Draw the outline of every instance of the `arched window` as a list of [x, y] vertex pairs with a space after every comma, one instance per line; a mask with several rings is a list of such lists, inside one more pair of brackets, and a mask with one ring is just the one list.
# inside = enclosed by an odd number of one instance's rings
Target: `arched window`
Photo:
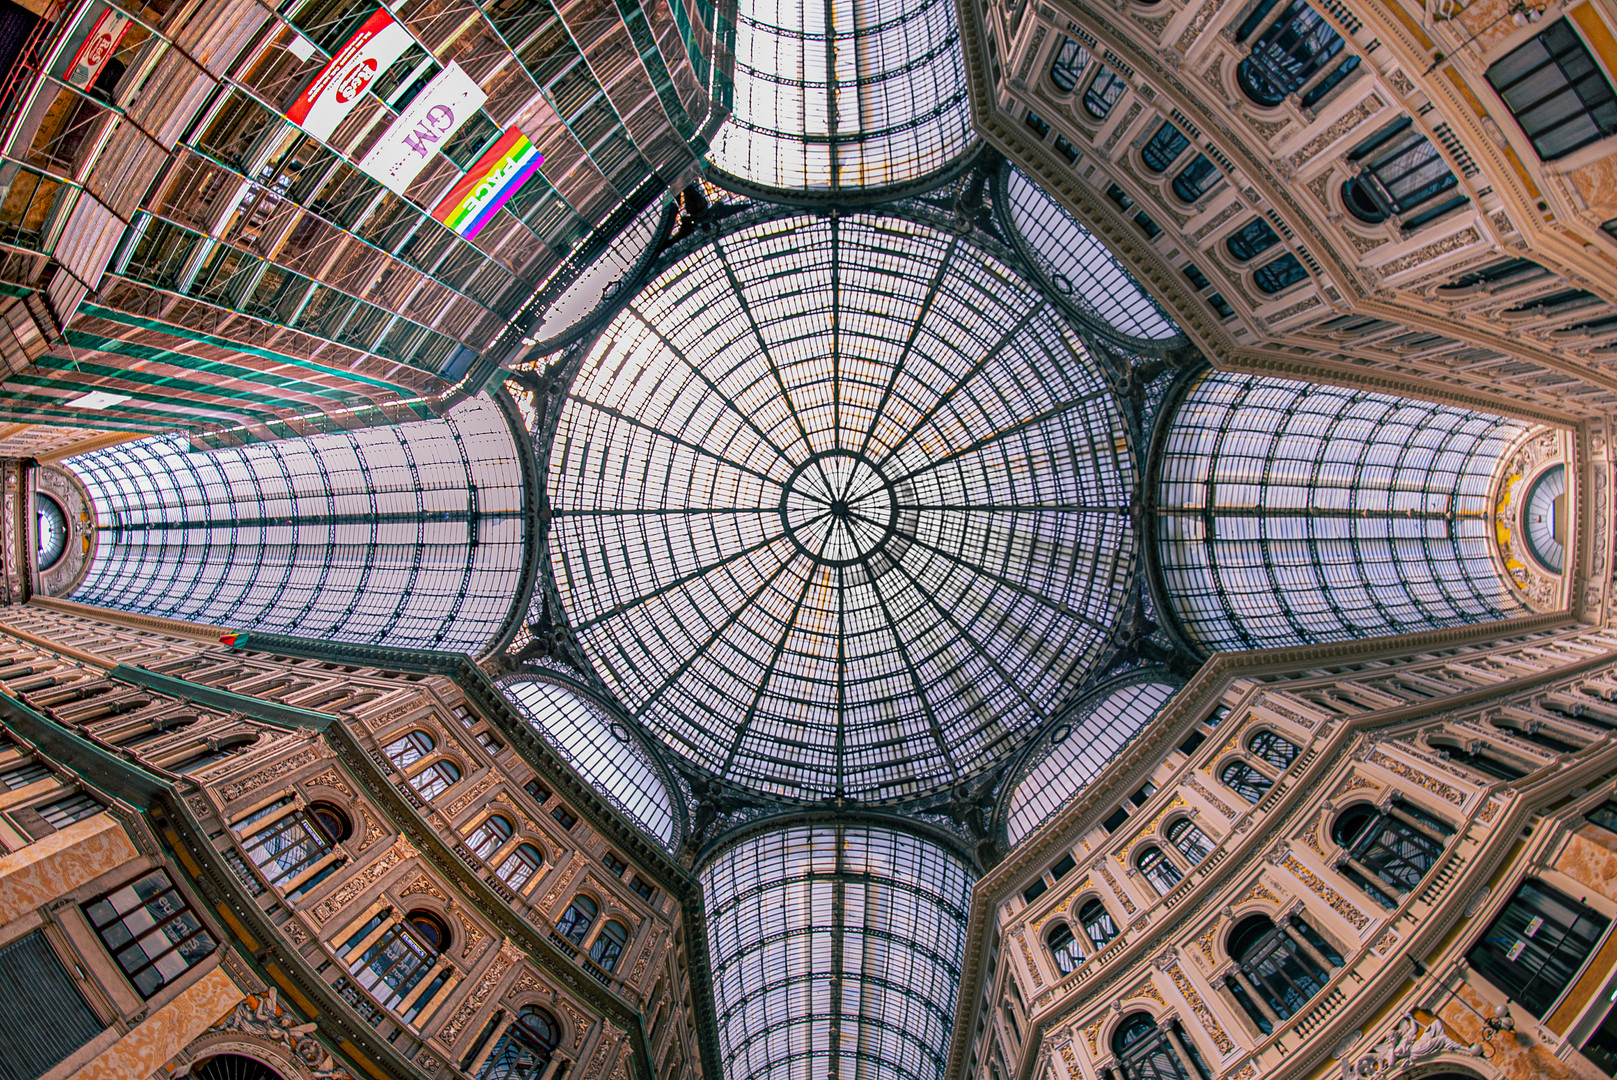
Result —
[[614, 972], [621, 959], [628, 940], [628, 931], [622, 924], [614, 920], [608, 920], [603, 925], [590, 951], [590, 957], [600, 968], [609, 973]]
[[1120, 933], [1108, 911], [1100, 900], [1092, 899], [1083, 906], [1078, 915], [1078, 920], [1097, 951], [1102, 949]]
[[1227, 950], [1236, 963], [1236, 977], [1226, 981], [1242, 1007], [1265, 1034], [1272, 1033], [1275, 1024], [1294, 1015], [1329, 982], [1331, 966], [1340, 966], [1341, 960], [1305, 921], [1292, 917], [1283, 929], [1264, 915], [1247, 918], [1231, 932]]
[[1187, 818], [1181, 818], [1171, 824], [1166, 833], [1169, 840], [1192, 865], [1198, 864], [1211, 852], [1211, 843], [1204, 833]]
[[1298, 91], [1341, 52], [1344, 41], [1305, 0], [1293, 1], [1254, 43], [1251, 54], [1237, 66], [1237, 81], [1250, 100], [1264, 107], [1278, 106], [1289, 95]]
[[513, 829], [510, 821], [501, 815], [495, 814], [485, 819], [467, 836], [468, 847], [481, 859], [487, 859], [512, 836]]
[[430, 754], [435, 748], [435, 742], [431, 736], [423, 731], [417, 730], [400, 737], [384, 747], [384, 752], [396, 769], [403, 771]]
[[1160, 848], [1153, 846], [1148, 848], [1139, 856], [1138, 863], [1139, 870], [1159, 895], [1165, 895], [1182, 880], [1182, 875], [1178, 869]]
[[1189, 139], [1185, 136], [1170, 122], [1164, 121], [1152, 137], [1142, 149], [1142, 160], [1148, 169], [1156, 173], [1163, 173], [1182, 152], [1189, 146]]
[[1059, 972], [1064, 975], [1073, 972], [1084, 959], [1082, 951], [1070, 927], [1065, 922], [1056, 924], [1047, 935], [1046, 942]]
[[[408, 913], [403, 921], [390, 921], [379, 913], [356, 932], [339, 951], [339, 957], [347, 961], [354, 980], [386, 1008], [397, 1008], [436, 966], [438, 955], [448, 947], [449, 935], [447, 925], [434, 913], [418, 909]], [[411, 1019], [435, 996], [448, 975], [441, 972], [404, 1013], [406, 1020]]]
[[1284, 772], [1297, 757], [1299, 748], [1288, 740], [1271, 731], [1264, 730], [1253, 737], [1249, 745], [1250, 751], [1280, 772]]
[[1095, 78], [1084, 95], [1084, 109], [1095, 119], [1105, 119], [1127, 88], [1126, 82], [1109, 67], [1103, 65], [1098, 68]]
[[1091, 56], [1081, 43], [1071, 38], [1065, 38], [1051, 63], [1050, 75], [1052, 82], [1061, 90], [1069, 93], [1074, 90], [1091, 60]]
[[536, 1006], [525, 1006], [502, 1036], [478, 1073], [478, 1080], [528, 1080], [542, 1076], [560, 1040], [561, 1030], [559, 1024], [551, 1014]]
[[1172, 184], [1172, 188], [1176, 196], [1187, 203], [1195, 202], [1213, 188], [1222, 178], [1222, 174], [1206, 155], [1199, 154], [1177, 174]]
[[1459, 184], [1440, 154], [1407, 116], [1383, 129], [1350, 152], [1347, 159], [1360, 163], [1360, 172], [1346, 181], [1342, 189], [1343, 204], [1353, 216], [1368, 224], [1379, 224], [1395, 214], [1400, 215], [1402, 229], [1406, 234], [1469, 201], [1465, 194], [1446, 195]]
[[583, 895], [575, 897], [557, 924], [557, 932], [575, 945], [581, 944], [588, 932], [598, 912], [598, 908], [594, 901]]
[[1257, 804], [1273, 785], [1273, 781], [1245, 762], [1234, 762], [1227, 766], [1221, 774], [1221, 781], [1250, 803]]
[[1307, 270], [1296, 256], [1288, 252], [1254, 271], [1253, 284], [1262, 292], [1268, 295], [1274, 295], [1292, 286], [1308, 279], [1309, 275]]
[[1248, 261], [1280, 241], [1279, 237], [1269, 223], [1260, 217], [1255, 217], [1240, 229], [1230, 235], [1226, 240], [1226, 249], [1233, 258], [1239, 261]]
[[283, 1080], [282, 1075], [258, 1060], [241, 1055], [228, 1053], [216, 1055], [191, 1068], [188, 1074], [193, 1080]]
[[440, 759], [409, 779], [409, 783], [424, 800], [435, 799], [460, 779], [461, 775], [459, 768], [448, 760]]
[[542, 856], [539, 850], [531, 844], [524, 843], [518, 846], [516, 850], [504, 860], [496, 872], [498, 877], [508, 886], [513, 889], [520, 889], [530, 880], [543, 864]]
[[1491, 752], [1489, 747], [1479, 743], [1474, 751], [1467, 750], [1457, 744], [1433, 742], [1433, 746], [1441, 751], [1445, 758], [1469, 767], [1485, 775], [1509, 782], [1522, 779], [1527, 773], [1515, 765]]
[[[331, 804], [317, 801], [306, 811], [297, 808], [279, 817], [260, 830], [250, 833], [243, 832], [242, 845], [248, 858], [276, 888], [308, 888], [325, 874], [306, 881], [298, 880], [335, 850], [336, 844], [352, 833], [347, 815]], [[256, 815], [241, 825], [257, 821]], [[333, 861], [327, 869], [334, 869], [337, 863]]]
[[1363, 803], [1351, 807], [1339, 816], [1333, 827], [1333, 836], [1344, 852], [1338, 868], [1377, 902], [1390, 909], [1398, 906], [1386, 890], [1399, 894], [1411, 893], [1442, 856], [1444, 838], [1454, 832], [1448, 825], [1410, 803], [1395, 799], [1384, 811]]
[[1178, 1048], [1188, 1046], [1181, 1031], [1175, 1030], [1173, 1020], [1162, 1024], [1147, 1014], [1141, 1013], [1123, 1019], [1112, 1038], [1112, 1048], [1126, 1080], [1197, 1080], [1206, 1073], [1204, 1068], [1194, 1071], [1182, 1059]]

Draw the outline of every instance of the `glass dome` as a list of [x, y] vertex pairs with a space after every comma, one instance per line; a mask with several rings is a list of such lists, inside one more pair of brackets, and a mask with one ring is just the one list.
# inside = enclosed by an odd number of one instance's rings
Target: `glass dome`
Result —
[[683, 754], [719, 777], [785, 798], [899, 799], [942, 787], [1002, 759], [1077, 691], [1108, 644], [1129, 587], [1136, 552], [1127, 509], [1134, 474], [1127, 428], [1080, 338], [1039, 289], [986, 249], [909, 219], [863, 214], [834, 218], [796, 217], [750, 225], [698, 249], [666, 270], [615, 319], [584, 363], [563, 409], [550, 455], [551, 557], [556, 585], [576, 638], [622, 706]]

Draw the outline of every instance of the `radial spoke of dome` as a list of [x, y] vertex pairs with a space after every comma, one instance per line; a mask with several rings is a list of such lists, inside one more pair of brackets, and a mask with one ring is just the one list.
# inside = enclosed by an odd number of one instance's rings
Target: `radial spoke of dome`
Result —
[[[721, 776], [727, 776], [732, 768], [736, 754], [745, 740], [788, 642], [798, 628], [798, 618], [802, 610], [804, 602], [814, 582], [815, 568], [812, 564], [804, 576], [803, 586], [784, 623], [783, 632], [778, 640], [761, 676], [743, 720], [737, 727], [730, 746], [719, 772]], [[829, 531], [826, 541], [821, 543], [820, 555], [824, 554], [825, 544], [829, 538]]]
[[959, 240], [958, 236], [952, 236], [944, 253], [937, 263], [925, 296], [915, 316], [911, 321], [909, 331], [896, 359], [892, 362], [890, 374], [882, 394], [872, 413], [870, 426], [866, 431], [857, 450], [859, 454], [868, 454], [871, 442], [880, 426], [881, 418], [903, 372], [917, 340], [935, 303], [952, 263]]
[[960, 772], [942, 726], [934, 711], [921, 679], [920, 671], [892, 613], [891, 609], [876, 580], [870, 580], [869, 586], [887, 627], [888, 633], [900, 654], [904, 671], [911, 683], [914, 694], [926, 718], [929, 730], [952, 776], [959, 776]]
[[[630, 600], [607, 609], [573, 628], [575, 633], [581, 633], [592, 629], [611, 619], [617, 618], [638, 607], [679, 589], [715, 571], [764, 549], [784, 538], [787, 532], [784, 528], [780, 531], [717, 561], [680, 576]], [[776, 516], [767, 511], [753, 510], [762, 517]], [[663, 510], [654, 510], [646, 512], [655, 515], [667, 513]], [[571, 512], [566, 516], [576, 516]], [[587, 512], [579, 512], [579, 516]]]
[[957, 620], [947, 606], [918, 580], [901, 561], [894, 561], [892, 565], [895, 572], [901, 574], [908, 580], [910, 587], [930, 605], [956, 633], [960, 638], [988, 663], [1003, 684], [1014, 692], [1031, 710], [1040, 723], [1046, 718], [1045, 710], [1006, 670], [1002, 664]]
[[748, 325], [758, 344], [760, 354], [765, 361], [802, 440], [806, 455], [813, 455], [816, 449], [798, 412], [796, 403], [784, 380], [778, 365], [759, 325], [746, 291], [736, 272], [722, 241], [715, 241], [714, 247], [726, 277], [747, 320]]
[[942, 409], [950, 401], [970, 382], [993, 362], [1010, 342], [1023, 332], [1031, 321], [1043, 311], [1043, 304], [1036, 304], [1029, 308], [1011, 327], [1004, 331], [997, 341], [946, 391], [933, 404], [876, 462], [878, 468], [894, 458], [899, 450], [929, 424]]
[[840, 795], [846, 791], [845, 764], [847, 713], [847, 608], [846, 567], [837, 567], [836, 593], [837, 599], [837, 707], [834, 726], [835, 791]]
[[913, 544], [936, 554], [972, 574], [986, 578], [1055, 611], [1063, 616], [1091, 626], [1105, 633], [1109, 633], [1111, 628], [1104, 624], [1084, 615], [1074, 608], [1063, 608], [1062, 603], [1029, 586], [997, 573], [983, 565], [968, 561], [962, 557], [903, 529], [895, 523], [893, 527], [894, 533], [908, 540]]
[[721, 624], [667, 676], [635, 711], [636, 718], [644, 717], [665, 691], [673, 685], [749, 610], [778, 577], [797, 560], [795, 550], [790, 557], [782, 559], [779, 564], [742, 603], [736, 605]]
[[[831, 321], [830, 354], [832, 366], [833, 430], [833, 447], [842, 450], [841, 385], [841, 247], [839, 243], [839, 222], [835, 217], [830, 220], [831, 242], [831, 257], [830, 272], [831, 294], [830, 315]], [[835, 160], [836, 151], [834, 143], [832, 149], [833, 159], [832, 172], [833, 186], [838, 186], [840, 167]], [[832, 100], [832, 124], [836, 124], [835, 104]], [[834, 61], [827, 61], [834, 77]]]
[[[753, 467], [733, 461], [699, 443], [683, 438], [651, 425], [618, 409], [591, 400], [579, 400], [581, 404], [604, 415], [652, 435], [652, 442], [659, 438], [667, 440], [692, 452], [758, 478], [778, 488], [782, 483]], [[557, 511], [563, 514], [571, 511]]]
[[791, 462], [789, 455], [726, 393], [714, 383], [700, 366], [692, 362], [687, 353], [665, 335], [635, 305], [627, 309], [669, 352], [680, 360], [713, 396], [722, 401], [727, 408], [741, 418], [743, 424], [755, 433], [763, 443], [776, 453], [779, 458], [789, 466]]
[[977, 452], [1006, 437], [1023, 433], [1088, 405], [1102, 395], [1106, 391], [1096, 391], [1079, 398], [1059, 404], [1039, 414], [993, 432], [967, 445], [928, 460], [923, 464], [896, 477], [891, 481], [895, 486], [960, 458]]

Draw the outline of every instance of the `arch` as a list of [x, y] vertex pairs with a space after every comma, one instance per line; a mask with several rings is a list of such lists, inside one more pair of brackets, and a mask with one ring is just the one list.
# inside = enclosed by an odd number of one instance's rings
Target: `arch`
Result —
[[582, 945], [599, 912], [599, 903], [588, 895], [582, 893], [575, 895], [556, 924], [557, 932], [575, 945]]
[[448, 951], [451, 941], [451, 933], [447, 919], [435, 912], [425, 908], [415, 908], [406, 913], [405, 922], [421, 943], [435, 953], [441, 954]]
[[474, 397], [437, 419], [196, 452], [184, 435], [155, 436], [76, 456], [65, 463], [89, 489], [95, 508], [97, 544], [89, 572], [70, 597], [76, 601], [140, 614], [329, 641], [479, 654], [502, 633], [521, 593], [528, 540], [522, 448], [498, 403]]
[[1141, 153], [1142, 161], [1148, 170], [1155, 173], [1163, 173], [1190, 146], [1190, 140], [1177, 129], [1171, 122], [1164, 120], [1155, 133], [1142, 148]]
[[1195, 203], [1215, 187], [1223, 178], [1223, 174], [1206, 154], [1197, 154], [1175, 177], [1172, 183], [1172, 188], [1176, 196], [1186, 203]]
[[1136, 859], [1136, 864], [1141, 874], [1148, 881], [1159, 896], [1164, 896], [1182, 881], [1183, 874], [1162, 849], [1153, 844], [1142, 849]]
[[1212, 843], [1188, 816], [1181, 816], [1174, 819], [1164, 831], [1168, 840], [1186, 859], [1192, 865], [1197, 865], [1211, 853]]
[[1153, 453], [1155, 584], [1177, 633], [1202, 652], [1254, 649], [1376, 637], [1513, 617], [1527, 610], [1503, 578], [1494, 555], [1489, 494], [1499, 459], [1525, 426], [1496, 415], [1356, 390], [1256, 376], [1211, 372], [1188, 381]]
[[1226, 250], [1233, 259], [1242, 262], [1248, 261], [1280, 242], [1280, 236], [1263, 217], [1254, 217], [1239, 229], [1228, 236], [1225, 241]]
[[465, 834], [467, 847], [480, 859], [487, 861], [508, 841], [513, 834], [514, 830], [510, 820], [500, 813], [490, 813]]
[[1085, 958], [1072, 929], [1065, 921], [1057, 921], [1046, 934], [1045, 945], [1050, 952], [1058, 972], [1063, 975], [1071, 974]]
[[195, 1080], [285, 1080], [282, 1073], [263, 1061], [237, 1053], [222, 1053], [209, 1057], [206, 1061], [192, 1065], [188, 1075]]
[[1049, 71], [1051, 82], [1064, 93], [1070, 93], [1075, 90], [1092, 58], [1088, 50], [1078, 41], [1069, 37], [1065, 37], [1053, 56]]
[[408, 777], [409, 784], [423, 800], [432, 800], [441, 795], [461, 779], [462, 773], [459, 765], [451, 759], [440, 758]]
[[1083, 98], [1084, 109], [1093, 119], [1102, 120], [1106, 118], [1127, 89], [1127, 82], [1107, 65], [1100, 65]]
[[1120, 930], [1104, 903], [1098, 896], [1086, 902], [1079, 910], [1077, 920], [1097, 952], [1105, 948], [1107, 944], [1118, 936]]
[[1272, 787], [1274, 781], [1245, 761], [1236, 760], [1226, 765], [1220, 773], [1221, 782], [1252, 804], [1257, 804]]
[[1453, 835], [1453, 828], [1413, 804], [1392, 798], [1384, 808], [1365, 802], [1355, 803], [1340, 811], [1331, 826], [1330, 835], [1342, 849], [1343, 857], [1337, 868], [1378, 903], [1390, 910], [1397, 907], [1396, 896], [1411, 893], [1441, 858], [1447, 837]]
[[436, 741], [431, 734], [423, 730], [417, 729], [395, 738], [383, 747], [383, 751], [395, 768], [404, 772], [436, 750]]
[[311, 820], [333, 844], [348, 840], [353, 833], [352, 821], [346, 812], [331, 802], [325, 801], [310, 802], [308, 814]]
[[542, 1075], [563, 1038], [563, 1028], [554, 1015], [540, 1006], [531, 1004], [520, 1008], [477, 1074], [477, 1080], [524, 1080]]
[[1279, 772], [1285, 772], [1298, 757], [1299, 747], [1284, 737], [1269, 729], [1260, 729], [1253, 735], [1248, 743], [1248, 748], [1250, 752]]
[[496, 876], [509, 887], [515, 890], [520, 890], [535, 877], [544, 864], [544, 857], [540, 848], [531, 843], [523, 842], [510, 852], [496, 870]]
[[1272, 1033], [1275, 1023], [1287, 1021], [1326, 985], [1331, 977], [1327, 964], [1340, 966], [1341, 960], [1305, 921], [1294, 916], [1284, 922], [1298, 934], [1294, 936], [1266, 915], [1252, 915], [1235, 924], [1225, 937], [1227, 953], [1235, 963], [1239, 978], [1226, 981], [1237, 1001], [1265, 1034]]
[[[1290, 95], [1296, 93], [1318, 73], [1326, 68], [1344, 47], [1343, 38], [1304, 0], [1291, 0], [1290, 4], [1258, 37], [1249, 56], [1237, 66], [1237, 81], [1245, 95], [1256, 104], [1265, 107], [1277, 107]], [[1272, 8], [1272, 3], [1263, 6], [1264, 13]]]
[[1309, 273], [1297, 256], [1289, 252], [1253, 271], [1253, 281], [1256, 288], [1265, 295], [1273, 295], [1309, 279]]
[[609, 973], [615, 972], [627, 946], [629, 935], [629, 929], [616, 919], [608, 919], [602, 925], [590, 949], [590, 958], [598, 967]]

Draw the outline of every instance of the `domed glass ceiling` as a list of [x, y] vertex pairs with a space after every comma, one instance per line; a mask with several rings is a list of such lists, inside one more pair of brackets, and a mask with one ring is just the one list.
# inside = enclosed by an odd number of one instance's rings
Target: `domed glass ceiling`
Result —
[[1125, 597], [1136, 550], [1126, 508], [1134, 474], [1125, 426], [1079, 337], [1041, 292], [991, 253], [956, 235], [898, 217], [857, 214], [836, 219], [797, 217], [752, 225], [698, 249], [662, 273], [610, 325], [575, 379], [550, 452], [551, 563], [574, 632], [607, 687], [631, 713], [688, 757], [724, 779], [786, 797], [895, 799], [938, 788], [997, 761], [1076, 692], [1107, 643]]

